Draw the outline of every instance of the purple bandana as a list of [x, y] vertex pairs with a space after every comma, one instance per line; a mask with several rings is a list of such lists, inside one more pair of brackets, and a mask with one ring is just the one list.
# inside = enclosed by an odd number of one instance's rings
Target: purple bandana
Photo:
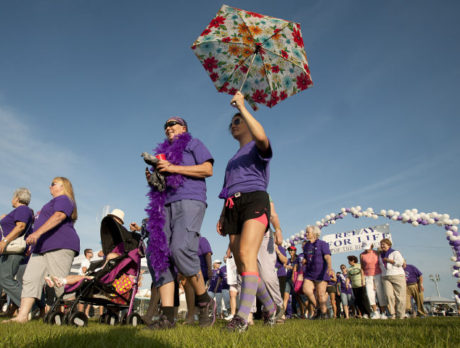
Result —
[[[148, 215], [147, 229], [149, 233], [148, 252], [150, 255], [150, 262], [155, 272], [157, 280], [162, 273], [169, 267], [169, 262], [170, 252], [166, 238], [163, 230], [165, 219], [164, 205], [166, 199], [167, 193], [175, 190], [183, 184], [184, 179], [182, 175], [178, 174], [170, 174], [166, 176], [166, 190], [160, 193], [151, 186], [148, 195], [150, 201], [148, 206], [145, 210]], [[166, 140], [155, 148], [154, 153], [164, 153], [168, 161], [174, 165], [178, 165], [182, 162], [184, 150], [193, 137], [187, 131], [174, 138], [173, 142]]]
[[384, 258], [388, 258], [388, 257], [391, 253], [395, 251], [394, 249], [390, 248], [389, 249], [389, 250], [385, 252], [382, 252], [381, 255], [383, 263], [386, 269], [387, 267], [387, 261], [384, 261]]

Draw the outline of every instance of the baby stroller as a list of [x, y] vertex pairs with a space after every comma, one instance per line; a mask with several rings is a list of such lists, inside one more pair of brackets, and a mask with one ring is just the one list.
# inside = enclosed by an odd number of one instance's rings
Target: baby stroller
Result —
[[[141, 258], [145, 256], [145, 247], [143, 241], [146, 237], [144, 228], [141, 234], [128, 232], [125, 227], [116, 222], [111, 216], [107, 216], [102, 220], [100, 232], [104, 256], [113, 253], [120, 255], [107, 261], [103, 260], [91, 263], [86, 275], [95, 277], [91, 279], [83, 279], [74, 284], [65, 286], [64, 294], [58, 298], [44, 318], [44, 322], [54, 325], [60, 325], [64, 324], [78, 326], [87, 326], [88, 318], [84, 312], [78, 310], [78, 304], [91, 304], [105, 307], [105, 313], [99, 318], [99, 322], [114, 325], [119, 323], [136, 326], [142, 322], [140, 314], [133, 312], [134, 301], [138, 288], [141, 265]], [[69, 294], [74, 294], [74, 299], [68, 301]], [[62, 312], [61, 305], [67, 309]]]

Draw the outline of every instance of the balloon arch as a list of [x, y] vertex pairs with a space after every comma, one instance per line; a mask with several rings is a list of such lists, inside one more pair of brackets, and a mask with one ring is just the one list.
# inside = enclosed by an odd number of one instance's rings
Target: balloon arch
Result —
[[[348, 208], [342, 208], [340, 213], [332, 213], [327, 215], [319, 221], [316, 221], [316, 225], [321, 229], [330, 225], [335, 224], [337, 220], [342, 219], [349, 214], [355, 218], [366, 217], [374, 219], [381, 217], [385, 217], [394, 221], [398, 221], [402, 223], [409, 223], [416, 227], [422, 225], [437, 225], [446, 229], [446, 238], [453, 251], [454, 255], [450, 260], [454, 262], [452, 275], [457, 278], [457, 287], [460, 287], [460, 238], [458, 231], [459, 219], [453, 219], [447, 214], [440, 214], [436, 212], [426, 213], [420, 212], [416, 209], [406, 210], [402, 213], [394, 210], [382, 210], [378, 213], [374, 212], [373, 208], [368, 208], [364, 210], [359, 206]], [[283, 246], [287, 247], [291, 245], [299, 243], [305, 239], [305, 230], [298, 233], [283, 241]]]

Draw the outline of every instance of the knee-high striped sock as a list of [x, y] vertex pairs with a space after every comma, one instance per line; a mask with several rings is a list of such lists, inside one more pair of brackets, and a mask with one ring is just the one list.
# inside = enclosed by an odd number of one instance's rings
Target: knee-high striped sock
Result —
[[244, 272], [240, 275], [242, 276], [242, 281], [239, 307], [237, 315], [243, 319], [247, 322], [250, 311], [257, 293], [259, 276], [257, 272]]
[[274, 303], [266, 287], [265, 283], [262, 278], [259, 278], [258, 286], [256, 295], [259, 300], [263, 305], [265, 310], [271, 314], [272, 313], [276, 310], [275, 307]]

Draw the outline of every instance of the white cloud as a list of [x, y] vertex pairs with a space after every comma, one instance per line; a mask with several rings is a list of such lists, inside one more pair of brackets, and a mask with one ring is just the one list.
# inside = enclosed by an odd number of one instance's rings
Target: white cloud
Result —
[[64, 174], [73, 180], [74, 186], [76, 181], [86, 183], [74, 188], [76, 192], [77, 204], [79, 208], [79, 219], [76, 226], [80, 236], [83, 249], [89, 243], [94, 245], [99, 243], [99, 233], [95, 232], [99, 230], [100, 212], [99, 202], [94, 200], [94, 197], [103, 197], [96, 187], [92, 187], [91, 183], [92, 173], [88, 173], [88, 168], [92, 168], [88, 160], [77, 153], [52, 140], [46, 129], [33, 129], [27, 122], [27, 117], [4, 106], [0, 106], [0, 126], [2, 131], [0, 138], [0, 214], [7, 213], [11, 210], [10, 199], [15, 189], [19, 187], [26, 187], [30, 189], [32, 194], [31, 207], [35, 210], [39, 209], [51, 198], [48, 187], [53, 177]]

